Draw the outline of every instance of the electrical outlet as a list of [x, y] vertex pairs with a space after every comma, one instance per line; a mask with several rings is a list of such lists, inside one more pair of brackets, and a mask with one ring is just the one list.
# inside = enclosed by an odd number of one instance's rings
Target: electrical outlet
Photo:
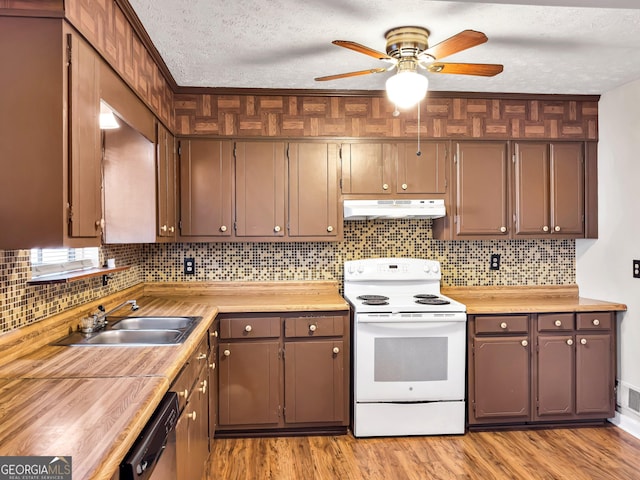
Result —
[[490, 270], [499, 270], [500, 266], [500, 254], [491, 254], [490, 261]]
[[184, 274], [187, 275], [194, 275], [195, 273], [195, 259], [193, 258], [185, 258], [184, 261]]
[[640, 278], [640, 260], [633, 260], [633, 278]]

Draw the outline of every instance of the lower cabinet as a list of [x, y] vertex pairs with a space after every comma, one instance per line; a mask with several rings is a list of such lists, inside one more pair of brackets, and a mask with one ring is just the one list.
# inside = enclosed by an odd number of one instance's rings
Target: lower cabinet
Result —
[[615, 407], [615, 318], [612, 312], [570, 313], [520, 315], [470, 315], [468, 324], [469, 334], [468, 371], [469, 404], [468, 421], [470, 427], [474, 426], [601, 421], [613, 416]]
[[207, 364], [209, 345], [205, 337], [173, 383], [172, 389], [178, 393], [181, 412], [176, 427], [176, 446], [177, 480], [196, 480], [204, 478], [209, 452], [209, 371]]
[[302, 314], [220, 315], [220, 336], [218, 366], [218, 425], [216, 433], [244, 431], [287, 430], [330, 431], [344, 433], [349, 422], [348, 408], [350, 371], [349, 338], [349, 317], [347, 312], [315, 312]]

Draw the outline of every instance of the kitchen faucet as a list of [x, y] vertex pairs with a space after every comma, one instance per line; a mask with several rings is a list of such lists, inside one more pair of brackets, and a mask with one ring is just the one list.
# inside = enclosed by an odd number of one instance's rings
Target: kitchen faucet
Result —
[[131, 304], [132, 311], [137, 311], [139, 307], [136, 299], [132, 300], [128, 300], [115, 307], [107, 312], [103, 306], [99, 304], [98, 308], [99, 312], [94, 313], [83, 319], [81, 329], [83, 333], [90, 333], [98, 331], [105, 328], [107, 324], [107, 316], [113, 313], [128, 304]]

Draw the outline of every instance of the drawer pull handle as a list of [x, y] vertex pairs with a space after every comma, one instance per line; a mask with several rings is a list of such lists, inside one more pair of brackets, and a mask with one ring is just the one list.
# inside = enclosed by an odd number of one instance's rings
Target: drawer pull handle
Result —
[[226, 349], [228, 350], [224, 350], [223, 352], [223, 355], [227, 357], [230, 356], [230, 350]]
[[210, 369], [215, 369], [216, 365], [215, 362], [209, 364]]
[[500, 325], [500, 328], [504, 329], [508, 328], [506, 327], [508, 326], [506, 322], [502, 322]]
[[190, 419], [195, 421], [197, 416], [197, 412], [195, 410], [191, 413], [188, 413], [187, 416]]
[[250, 325], [246, 325], [244, 329], [247, 332], [251, 332], [252, 330], [252, 326]]
[[317, 330], [317, 326], [314, 324], [310, 325], [309, 328], [310, 332], [315, 332]]
[[207, 385], [207, 381], [206, 379], [201, 382], [201, 388], [197, 389], [202, 393], [204, 394], [206, 393]]
[[214, 337], [218, 337], [218, 332], [219, 331], [215, 330], [209, 334], [211, 335], [209, 336]]
[[341, 351], [340, 350], [338, 347], [334, 347], [333, 349], [333, 353], [336, 354], [337, 354]]
[[528, 345], [528, 341], [526, 340], [522, 340], [521, 343], [522, 346], [526, 347]]
[[559, 327], [563, 325], [562, 324], [561, 320], [557, 320], [554, 322], [555, 326]]
[[572, 339], [568, 339], [566, 342], [569, 346], [573, 345], [573, 341]]
[[197, 357], [196, 356], [197, 360], [202, 360], [207, 358], [207, 355], [204, 353], [199, 353]]
[[580, 342], [582, 345], [586, 345], [587, 344], [587, 340], [586, 338], [582, 338], [580, 341]]
[[594, 326], [599, 326], [600, 324], [600, 323], [599, 319], [594, 319], [592, 322]]
[[180, 391], [178, 392], [178, 396], [180, 396], [186, 398], [188, 397], [188, 389], [184, 389], [186, 390]]

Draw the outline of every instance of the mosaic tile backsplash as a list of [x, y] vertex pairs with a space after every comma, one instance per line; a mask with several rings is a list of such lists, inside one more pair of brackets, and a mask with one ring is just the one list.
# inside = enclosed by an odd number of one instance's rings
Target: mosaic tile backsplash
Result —
[[[105, 288], [100, 277], [61, 285], [27, 286], [30, 269], [28, 250], [0, 251], [0, 332], [5, 332], [145, 281], [224, 281], [341, 280], [344, 261], [361, 258], [382, 257], [411, 257], [437, 259], [442, 263], [442, 286], [553, 285], [575, 284], [575, 240], [508, 240], [446, 241], [432, 240], [430, 220], [402, 220], [345, 221], [343, 242], [269, 243], [198, 243], [119, 245], [106, 245], [101, 248], [101, 258], [116, 258], [116, 265], [132, 265], [131, 269], [116, 274]], [[195, 275], [183, 275], [184, 257], [194, 257], [196, 262]], [[501, 268], [497, 271], [489, 269], [489, 258], [492, 253], [501, 254]]]

